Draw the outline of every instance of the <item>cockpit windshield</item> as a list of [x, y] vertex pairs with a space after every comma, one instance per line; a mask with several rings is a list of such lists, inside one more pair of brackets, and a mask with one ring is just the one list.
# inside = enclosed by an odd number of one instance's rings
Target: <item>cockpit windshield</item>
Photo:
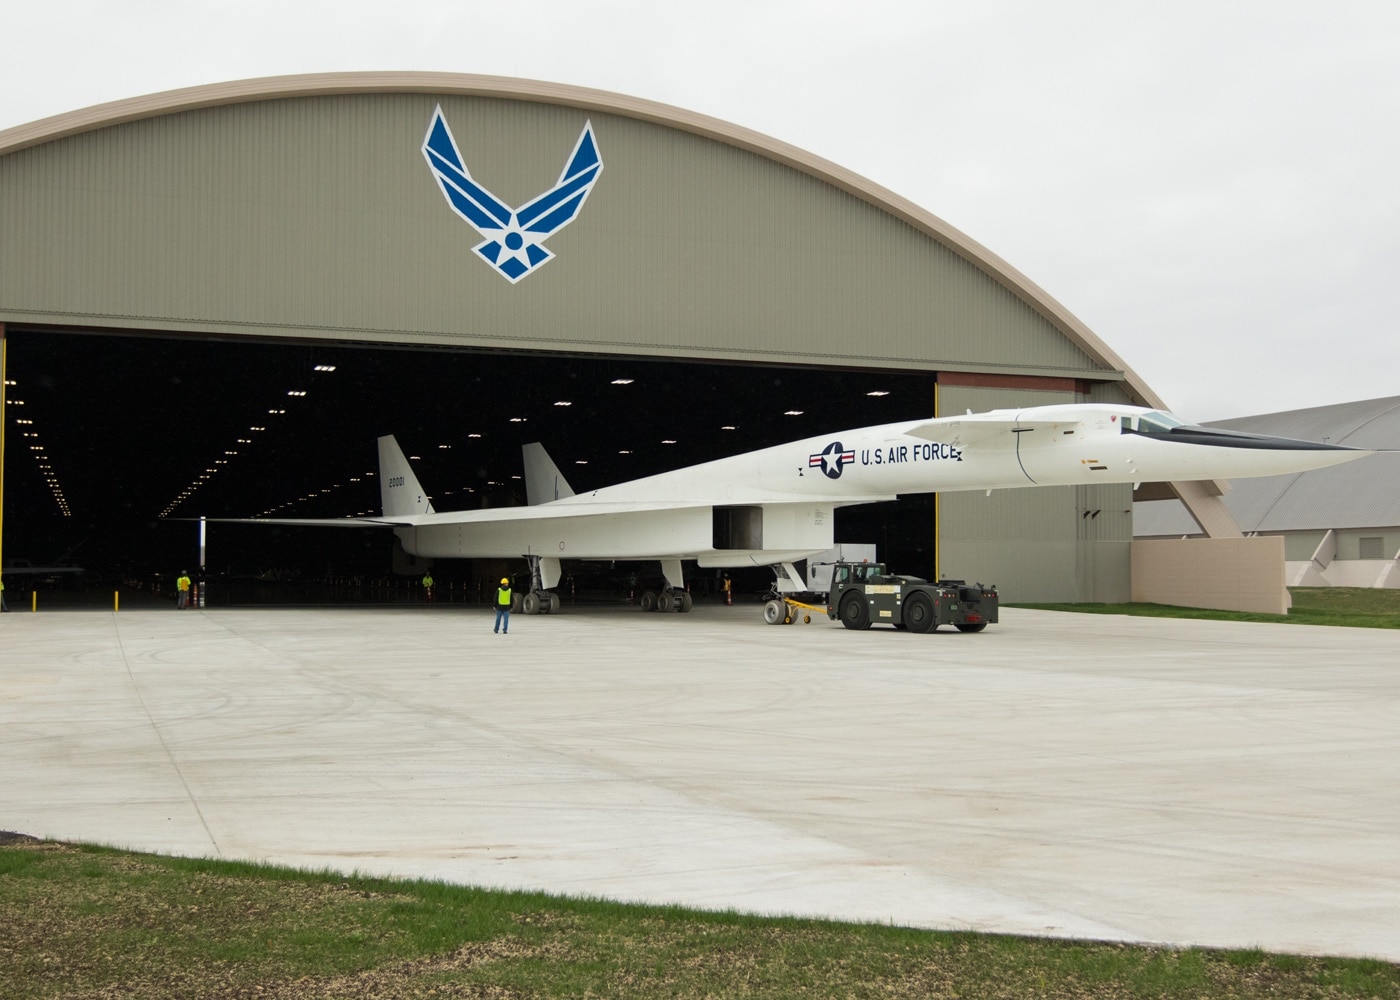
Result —
[[1185, 426], [1185, 423], [1169, 413], [1162, 411], [1151, 411], [1135, 417], [1124, 417], [1121, 422], [1121, 433], [1160, 434], [1170, 434], [1174, 428]]

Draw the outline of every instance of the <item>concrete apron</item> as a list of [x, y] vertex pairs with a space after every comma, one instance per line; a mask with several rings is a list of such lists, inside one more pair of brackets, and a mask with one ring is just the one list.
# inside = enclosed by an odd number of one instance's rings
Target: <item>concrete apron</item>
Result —
[[757, 606], [699, 606], [689, 615], [568, 606], [560, 616], [513, 616], [509, 636], [492, 635], [490, 610], [452, 608], [11, 613], [0, 620], [0, 829], [142, 850], [692, 906], [1012, 933], [1400, 958], [1400, 632], [1071, 615], [1010, 609], [983, 634], [849, 631], [829, 621], [767, 627]]

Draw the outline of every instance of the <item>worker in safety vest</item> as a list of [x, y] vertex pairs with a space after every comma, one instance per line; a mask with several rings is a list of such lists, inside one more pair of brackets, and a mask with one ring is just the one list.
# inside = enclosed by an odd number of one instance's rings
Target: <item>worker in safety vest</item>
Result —
[[512, 591], [509, 578], [502, 577], [496, 599], [496, 614], [494, 632], [508, 633], [509, 619], [512, 600]]
[[430, 573], [426, 573], [422, 580], [422, 585], [424, 589], [426, 602], [433, 603], [433, 593], [434, 581]]
[[192, 583], [187, 570], [184, 570], [176, 582], [177, 590], [177, 609], [187, 609], [190, 605], [191, 589]]

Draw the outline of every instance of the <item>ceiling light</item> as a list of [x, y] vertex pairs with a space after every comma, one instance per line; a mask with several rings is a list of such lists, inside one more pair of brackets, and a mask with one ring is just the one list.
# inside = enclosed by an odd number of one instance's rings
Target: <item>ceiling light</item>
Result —
[[612, 380], [611, 384], [618, 385], [632, 385], [634, 380], [627, 378], [620, 378]]
[[872, 397], [882, 397], [890, 395], [889, 391], [879, 390], [875, 390], [866, 393], [867, 396]]
[[318, 372], [332, 372], [336, 370], [336, 366], [332, 365], [314, 365], [314, 370]]
[[785, 411], [785, 415], [792, 416], [802, 415], [805, 412], [801, 410], [789, 410]]
[[571, 401], [556, 401], [553, 405], [556, 407], [568, 407], [572, 405]]

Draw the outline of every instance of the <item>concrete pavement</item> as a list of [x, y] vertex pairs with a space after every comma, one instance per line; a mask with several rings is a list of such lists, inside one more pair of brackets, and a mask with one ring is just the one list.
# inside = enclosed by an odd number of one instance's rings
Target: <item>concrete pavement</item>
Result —
[[510, 636], [492, 635], [490, 611], [457, 607], [24, 613], [0, 616], [0, 830], [139, 849], [635, 900], [945, 928], [1400, 958], [1400, 632], [1072, 615], [1012, 609], [982, 635], [850, 632], [833, 623], [764, 626], [758, 606], [697, 606], [692, 614], [662, 616], [621, 608], [568, 608], [558, 617], [513, 616]]

